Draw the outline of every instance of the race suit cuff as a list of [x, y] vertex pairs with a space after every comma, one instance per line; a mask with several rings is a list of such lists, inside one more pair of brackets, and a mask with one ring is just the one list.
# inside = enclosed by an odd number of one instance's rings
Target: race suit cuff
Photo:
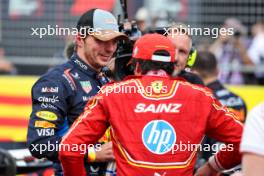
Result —
[[209, 158], [208, 164], [211, 166], [209, 167], [211, 167], [215, 170], [219, 172], [225, 170], [222, 166], [218, 160], [216, 155], [212, 156]]
[[96, 159], [96, 153], [94, 147], [89, 147], [88, 150], [88, 161], [90, 162], [94, 162]]

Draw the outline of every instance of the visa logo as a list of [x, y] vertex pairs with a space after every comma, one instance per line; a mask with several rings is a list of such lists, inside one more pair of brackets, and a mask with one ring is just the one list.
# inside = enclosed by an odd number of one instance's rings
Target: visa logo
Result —
[[54, 134], [54, 129], [36, 129], [37, 131], [38, 136], [53, 136]]

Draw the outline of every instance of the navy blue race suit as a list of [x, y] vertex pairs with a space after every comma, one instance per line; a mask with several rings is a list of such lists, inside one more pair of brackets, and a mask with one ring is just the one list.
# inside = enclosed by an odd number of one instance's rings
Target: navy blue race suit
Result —
[[[245, 102], [242, 98], [237, 95], [233, 93], [227, 89], [217, 80], [213, 82], [206, 86], [212, 90], [214, 95], [221, 103], [221, 104], [225, 106], [235, 114], [239, 118], [238, 120], [244, 123], [247, 112], [247, 108]], [[203, 141], [203, 145], [210, 145], [214, 150], [221, 145], [214, 139], [210, 138], [206, 136], [204, 140]], [[209, 151], [203, 151], [201, 152], [201, 156], [206, 162], [209, 158], [209, 157], [213, 155], [215, 151], [211, 150]], [[214, 148], [213, 146], [214, 144]]]
[[243, 122], [245, 121], [246, 113], [247, 115], [247, 110], [245, 102], [242, 98], [237, 95], [233, 93], [227, 89], [217, 80], [207, 85], [207, 87], [211, 89], [212, 90], [215, 97], [220, 101], [222, 105], [227, 106], [228, 109], [232, 110], [232, 112], [236, 114], [236, 115], [242, 123]]
[[200, 85], [204, 86], [204, 83], [202, 79], [197, 75], [193, 73], [188, 71], [182, 70], [179, 74], [178, 76], [183, 78], [187, 81], [193, 84]]
[[[108, 82], [107, 78], [103, 76], [99, 76], [97, 72], [91, 68], [80, 59], [77, 54], [74, 54], [69, 61], [64, 64], [57, 66], [42, 76], [34, 85], [32, 89], [32, 111], [29, 122], [27, 138], [27, 144], [31, 153], [34, 157], [41, 158], [45, 157], [54, 162], [55, 174], [58, 175], [62, 175], [62, 171], [58, 159], [58, 147], [62, 137], [67, 131], [74, 121], [83, 111], [84, 107], [89, 99], [91, 99], [99, 90], [102, 85]], [[90, 169], [98, 173], [97, 167]]]

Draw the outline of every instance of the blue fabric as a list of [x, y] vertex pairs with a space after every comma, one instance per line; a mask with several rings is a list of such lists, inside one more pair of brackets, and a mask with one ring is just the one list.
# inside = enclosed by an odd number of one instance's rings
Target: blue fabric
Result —
[[[75, 54], [67, 62], [54, 68], [45, 74], [36, 82], [32, 88], [32, 113], [31, 113], [28, 127], [27, 144], [32, 155], [38, 158], [47, 158], [52, 161], [58, 162], [58, 147], [62, 137], [68, 130], [77, 117], [82, 113], [87, 101], [93, 97], [99, 90], [101, 86], [107, 82], [105, 76], [98, 76], [98, 73], [92, 69]], [[55, 163], [54, 168], [59, 173], [60, 164]], [[46, 149], [50, 146], [50, 150]]]

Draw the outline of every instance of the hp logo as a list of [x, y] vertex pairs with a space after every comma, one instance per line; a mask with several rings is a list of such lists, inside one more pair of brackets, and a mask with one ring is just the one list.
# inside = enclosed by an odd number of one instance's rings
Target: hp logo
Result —
[[171, 150], [173, 147], [176, 141], [176, 134], [174, 129], [171, 124], [164, 120], [154, 120], [150, 122], [144, 127], [144, 128], [142, 132], [142, 140], [144, 145], [147, 149], [153, 153], [158, 154], [163, 154]]

